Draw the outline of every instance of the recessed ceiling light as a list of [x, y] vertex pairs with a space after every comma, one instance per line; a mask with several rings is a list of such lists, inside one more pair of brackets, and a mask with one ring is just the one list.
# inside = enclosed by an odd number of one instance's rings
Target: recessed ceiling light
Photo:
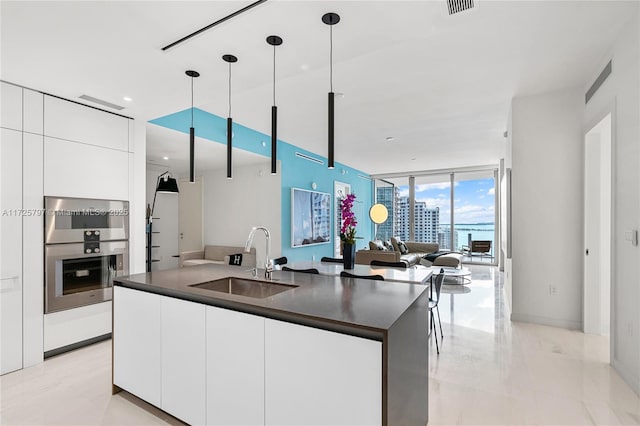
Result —
[[127, 102], [131, 102], [132, 100], [132, 98], [130, 97], [127, 96], [123, 97], [123, 100]]
[[415, 158], [411, 158], [411, 161], [414, 161], [418, 158], [413, 157]]
[[164, 160], [169, 160], [169, 157], [168, 156], [164, 156], [163, 159]]
[[310, 69], [309, 65], [305, 64], [303, 64], [300, 66], [301, 70], [306, 71]]
[[386, 141], [388, 142], [392, 142], [394, 141], [394, 137], [388, 136], [390, 137], [386, 137]]

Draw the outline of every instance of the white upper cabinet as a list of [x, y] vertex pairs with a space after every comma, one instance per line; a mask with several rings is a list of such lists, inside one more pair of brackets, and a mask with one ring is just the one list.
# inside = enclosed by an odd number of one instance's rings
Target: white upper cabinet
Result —
[[24, 132], [32, 133], [42, 135], [43, 133], [43, 128], [44, 96], [42, 93], [27, 89], [23, 89], [23, 101], [24, 105], [23, 112], [24, 113], [23, 128]]
[[4, 82], [0, 82], [0, 97], [1, 101], [0, 106], [0, 127], [21, 131], [22, 129], [23, 91], [21, 87], [10, 84]]
[[129, 181], [128, 172], [128, 153], [79, 143], [45, 137], [44, 144], [44, 196], [59, 196], [121, 200], [128, 200]]
[[129, 119], [113, 114], [72, 102], [45, 95], [44, 100], [44, 132], [46, 136], [124, 151], [129, 151]]

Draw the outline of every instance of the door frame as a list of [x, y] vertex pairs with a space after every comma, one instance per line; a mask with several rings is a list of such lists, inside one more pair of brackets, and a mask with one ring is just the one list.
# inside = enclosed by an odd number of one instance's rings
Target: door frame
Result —
[[[610, 344], [609, 348], [610, 356], [610, 364], [613, 360], [613, 349], [615, 346], [616, 337], [615, 333], [616, 327], [616, 320], [614, 314], [616, 307], [616, 296], [617, 292], [616, 279], [616, 273], [613, 260], [616, 258], [616, 247], [614, 241], [614, 237], [616, 226], [616, 221], [614, 211], [614, 207], [616, 203], [615, 184], [616, 129], [616, 115], [615, 100], [602, 110], [589, 122], [584, 126], [582, 142], [583, 146], [583, 206], [586, 201], [587, 184], [586, 179], [587, 174], [586, 157], [586, 136], [606, 118], [610, 115], [610, 178], [609, 183], [610, 197], [609, 214], [610, 218], [609, 225], [609, 280], [610, 284], [609, 293], [609, 332]], [[586, 283], [587, 265], [585, 252], [587, 248], [586, 233], [586, 212], [583, 216], [583, 238], [582, 242], [583, 262], [583, 267], [582, 288], [583, 292], [582, 309], [582, 331], [585, 332], [586, 304], [585, 298], [586, 292], [585, 287]]]

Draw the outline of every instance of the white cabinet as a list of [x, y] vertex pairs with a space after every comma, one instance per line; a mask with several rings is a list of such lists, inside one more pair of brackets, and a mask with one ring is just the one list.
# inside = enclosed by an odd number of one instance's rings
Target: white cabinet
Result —
[[26, 132], [41, 135], [43, 134], [44, 108], [43, 101], [44, 96], [42, 93], [27, 89], [23, 89], [23, 102], [24, 106], [23, 111], [23, 131]]
[[0, 375], [22, 368], [22, 256], [22, 132], [2, 128], [0, 136], [0, 285]]
[[161, 378], [162, 394], [161, 401], [161, 408], [165, 411], [192, 425], [201, 425], [205, 423], [205, 397], [206, 393], [205, 356], [205, 305], [168, 297], [161, 297]]
[[264, 425], [264, 326], [265, 318], [215, 307], [207, 307], [206, 318], [207, 346], [207, 367], [206, 371], [207, 383], [207, 425]]
[[23, 93], [23, 89], [19, 86], [12, 85], [4, 82], [0, 82], [0, 127], [15, 130], [22, 131]]
[[225, 309], [115, 286], [114, 291], [114, 384], [190, 424], [231, 425], [382, 425], [382, 343], [370, 340]]
[[[43, 250], [44, 221], [42, 215], [28, 215], [23, 218], [23, 269], [23, 367], [25, 368], [42, 362], [44, 353], [43, 344], [44, 279]], [[43, 136], [24, 132], [23, 137], [23, 208], [32, 211], [40, 211], [43, 206]], [[25, 89], [25, 96], [29, 91]]]
[[113, 330], [114, 347], [113, 374], [114, 384], [158, 407], [161, 407], [161, 296], [154, 294], [129, 289], [114, 285], [113, 306], [114, 311]]
[[382, 425], [382, 343], [366, 339], [284, 322], [265, 319], [265, 376], [266, 410], [265, 425]]
[[63, 196], [85, 198], [128, 200], [129, 184], [128, 153], [79, 143], [45, 137], [44, 142], [44, 195], [53, 196]]
[[44, 134], [51, 137], [123, 151], [128, 151], [129, 135], [129, 119], [100, 110], [65, 100], [45, 95], [44, 100]]

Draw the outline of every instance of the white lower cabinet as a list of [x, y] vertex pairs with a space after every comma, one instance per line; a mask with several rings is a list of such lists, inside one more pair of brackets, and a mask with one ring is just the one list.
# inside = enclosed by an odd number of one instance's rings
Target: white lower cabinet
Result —
[[382, 425], [382, 343], [366, 339], [275, 320], [265, 319], [265, 404], [266, 408], [265, 425]]
[[239, 425], [264, 425], [264, 328], [265, 318], [214, 307], [207, 307], [207, 368], [206, 372], [207, 382], [207, 424], [224, 426]]
[[113, 337], [114, 345], [113, 376], [114, 384], [156, 406], [161, 407], [161, 296], [155, 294], [114, 286], [113, 303]]
[[192, 425], [205, 425], [205, 397], [206, 393], [205, 358], [205, 305], [162, 296], [161, 301], [161, 395], [161, 409]]
[[114, 291], [114, 384], [192, 425], [278, 425], [382, 425], [382, 343], [366, 339], [225, 309], [115, 286]]

